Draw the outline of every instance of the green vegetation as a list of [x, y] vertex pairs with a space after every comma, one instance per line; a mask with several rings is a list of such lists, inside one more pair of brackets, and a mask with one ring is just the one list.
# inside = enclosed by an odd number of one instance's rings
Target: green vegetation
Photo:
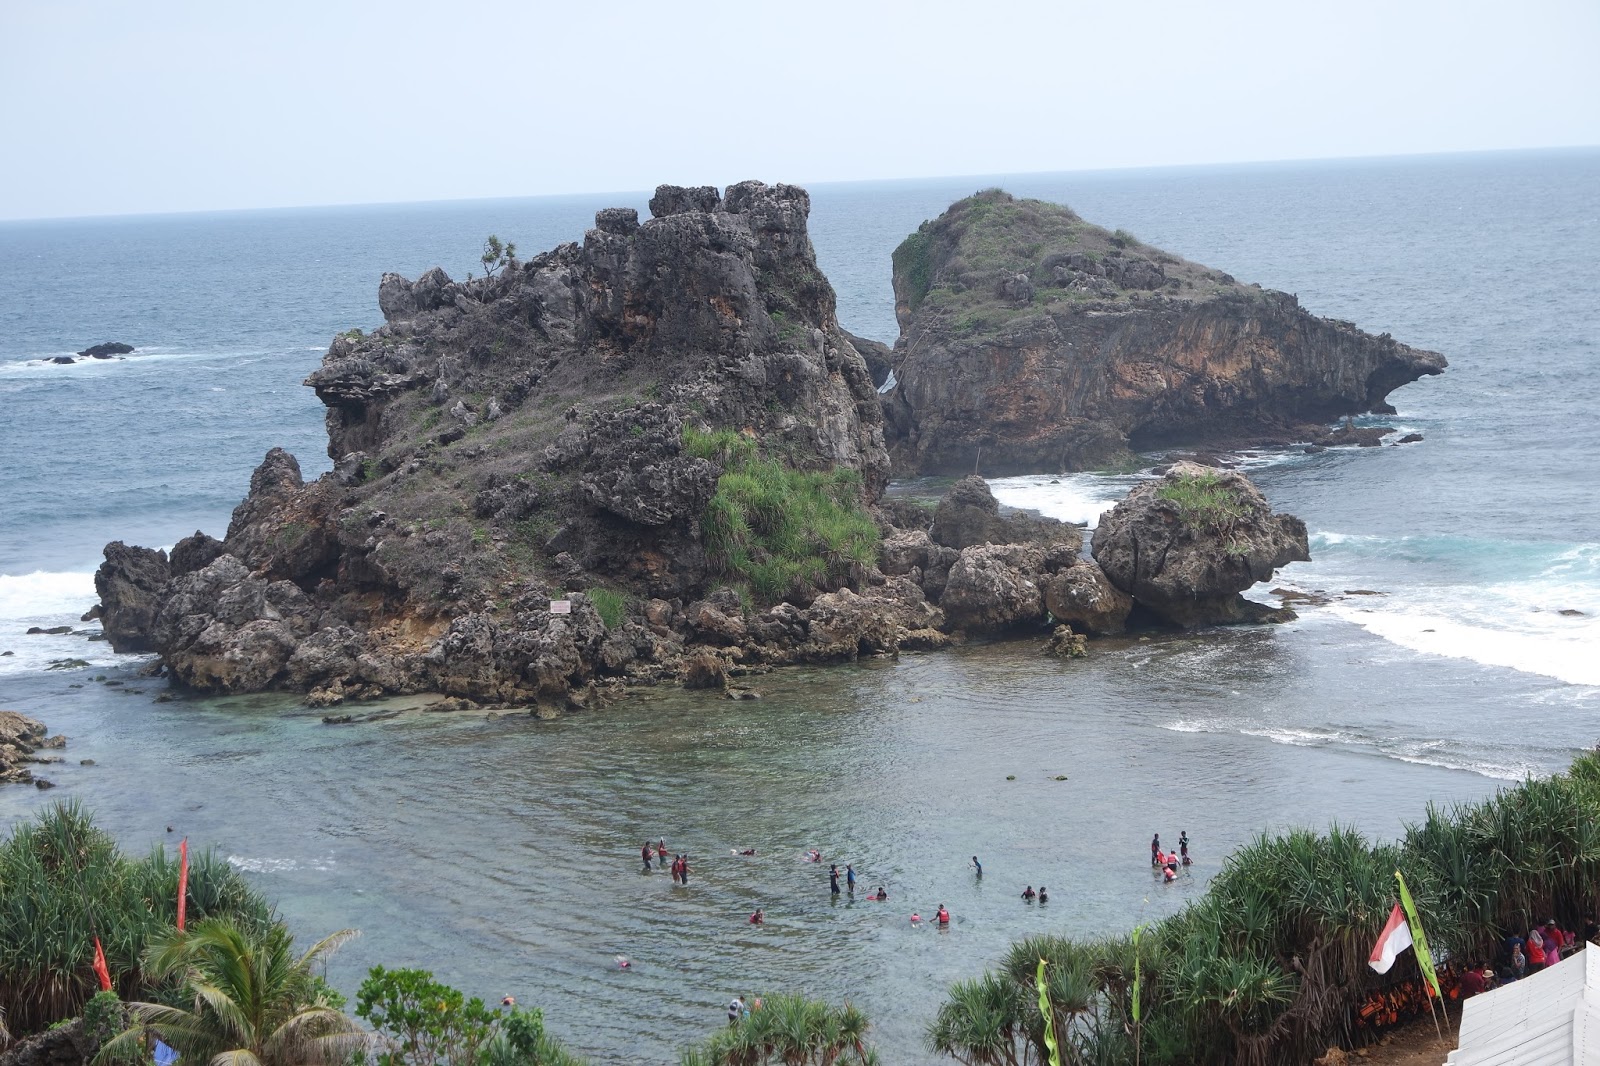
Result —
[[1168, 479], [1157, 489], [1157, 497], [1177, 504], [1183, 524], [1192, 531], [1209, 530], [1228, 530], [1236, 522], [1250, 515], [1251, 509], [1244, 497], [1224, 483], [1219, 475], [1207, 473]]
[[905, 277], [908, 289], [907, 296], [910, 310], [915, 313], [932, 287], [933, 277], [931, 222], [924, 222], [917, 231], [906, 238], [892, 253], [892, 266], [895, 275]]
[[872, 564], [877, 556], [880, 534], [862, 504], [860, 472], [845, 467], [826, 471], [801, 471], [760, 455], [754, 441], [732, 430], [705, 432], [685, 427], [684, 448], [688, 454], [720, 462], [724, 470], [700, 524], [708, 550], [723, 571], [748, 583], [757, 601], [773, 602], [848, 575], [852, 568]]
[[[1492, 958], [1504, 937], [1550, 917], [1579, 926], [1600, 903], [1600, 751], [1581, 755], [1566, 774], [1524, 783], [1483, 802], [1429, 810], [1398, 845], [1370, 843], [1356, 832], [1335, 826], [1324, 834], [1303, 830], [1261, 837], [1232, 855], [1200, 900], [1139, 936], [1080, 941], [1053, 936], [1018, 941], [998, 970], [952, 986], [927, 1036], [933, 1049], [969, 1064], [1033, 1064], [1045, 1062], [1044, 1023], [1033, 988], [1039, 959], [1047, 960], [1048, 998], [1065, 1063], [1133, 1063], [1133, 1032], [1139, 1032], [1141, 1061], [1151, 1064], [1307, 1063], [1330, 1045], [1349, 1041], [1354, 1008], [1373, 990], [1417, 975], [1414, 957], [1406, 954], [1389, 975], [1378, 977], [1365, 961], [1395, 899], [1395, 870], [1404, 871], [1433, 945], [1459, 960]], [[1134, 1027], [1132, 991], [1136, 965], [1139, 977], [1140, 1026]]]
[[[375, 1038], [342, 1012], [346, 1001], [320, 974], [326, 957], [357, 934], [344, 929], [297, 953], [289, 931], [231, 867], [208, 850], [192, 857], [188, 885], [188, 930], [175, 929], [178, 867], [157, 847], [145, 861], [129, 861], [76, 803], [64, 803], [18, 825], [0, 845], [0, 1022], [0, 1043], [66, 1024], [79, 1015], [95, 1048], [94, 1065], [148, 1062], [148, 1038], [156, 1033], [188, 1063], [229, 1063], [233, 1066], [360, 1066], [375, 1057], [375, 1066], [582, 1066], [545, 1032], [541, 1012], [531, 1009], [489, 1010], [422, 971], [373, 969], [361, 987], [358, 1013], [378, 1030]], [[116, 991], [100, 992], [93, 967], [95, 937], [104, 947], [113, 986], [133, 1000], [124, 1003]]]
[[280, 923], [261, 928], [236, 924], [229, 916], [204, 919], [186, 932], [170, 928], [151, 940], [143, 964], [153, 979], [177, 979], [188, 1008], [148, 1002], [127, 1002], [128, 1013], [138, 1022], [103, 1046], [95, 1062], [106, 1062], [133, 1055], [150, 1027], [188, 1063], [226, 1061], [242, 1066], [302, 1066], [309, 1063], [345, 1062], [366, 1047], [367, 1039], [356, 1024], [338, 1010], [317, 1000], [319, 987], [313, 968], [356, 933], [349, 929], [328, 936], [297, 957], [290, 935]]
[[515, 263], [515, 244], [510, 242], [502, 243], [497, 236], [492, 234], [485, 239], [480, 261], [484, 268], [485, 277], [493, 277], [497, 271]]
[[680, 1056], [680, 1066], [829, 1066], [873, 1066], [879, 1061], [876, 1052], [864, 1042], [869, 1024], [863, 1012], [847, 1003], [839, 1009], [801, 996], [779, 995], [751, 1002], [757, 1007], [698, 1047], [685, 1049]]
[[[159, 846], [143, 859], [127, 859], [77, 802], [49, 806], [34, 819], [18, 824], [0, 846], [0, 1013], [14, 1034], [27, 1034], [79, 1013], [98, 987], [92, 967], [94, 938], [100, 937], [115, 987], [132, 998], [152, 996], [160, 980], [146, 974], [140, 959], [149, 943], [175, 923], [178, 862]], [[208, 850], [192, 855], [188, 885], [188, 914], [191, 921], [227, 916], [244, 929], [265, 929], [271, 922], [270, 907], [223, 858]]]
[[458, 990], [436, 980], [430, 971], [415, 969], [389, 969], [379, 966], [372, 968], [357, 994], [357, 1016], [369, 1022], [382, 1040], [376, 1056], [376, 1066], [578, 1066], [579, 1060], [567, 1053], [545, 1030], [541, 1011], [513, 1006], [504, 1011], [489, 1009], [480, 998], [467, 998]]
[[628, 599], [627, 595], [602, 587], [594, 587], [587, 590], [585, 594], [594, 606], [608, 630], [618, 629], [625, 622]]

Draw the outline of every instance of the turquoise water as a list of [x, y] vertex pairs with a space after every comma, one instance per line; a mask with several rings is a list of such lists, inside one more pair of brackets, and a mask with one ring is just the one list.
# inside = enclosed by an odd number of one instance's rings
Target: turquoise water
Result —
[[[1595, 340], [1600, 330], [1600, 152], [1005, 178], [1012, 192], [1064, 200], [1087, 217], [1253, 281], [1298, 292], [1308, 307], [1449, 355], [1450, 372], [1396, 392], [1392, 425], [1425, 433], [1423, 445], [1252, 459], [1252, 473], [1276, 505], [1308, 520], [1316, 562], [1288, 567], [1279, 583], [1335, 596], [1288, 627], [1095, 645], [1090, 660], [1059, 664], [1028, 641], [759, 679], [756, 704], [660, 690], [562, 721], [418, 714], [368, 726], [328, 727], [287, 697], [154, 704], [159, 687], [85, 637], [24, 637], [25, 627], [73, 622], [93, 598], [88, 576], [106, 539], [167, 545], [198, 527], [219, 533], [266, 448], [286, 444], [311, 474], [326, 468], [320, 406], [300, 384], [335, 331], [376, 324], [376, 281], [383, 270], [467, 269], [488, 231], [533, 250], [579, 236], [592, 211], [617, 197], [0, 225], [0, 630], [0, 705], [30, 713], [72, 737], [55, 791], [0, 790], [0, 826], [56, 798], [79, 797], [131, 848], [179, 834], [225, 847], [305, 934], [361, 927], [332, 974], [348, 990], [370, 963], [427, 965], [474, 993], [544, 1004], [554, 1028], [602, 1060], [671, 1061], [673, 1046], [715, 1026], [730, 995], [790, 988], [866, 1006], [892, 1061], [920, 1061], [920, 1035], [949, 981], [977, 973], [1028, 930], [1107, 931], [1167, 912], [1198, 891], [1226, 851], [1270, 826], [1346, 822], [1388, 837], [1428, 802], [1482, 797], [1503, 781], [1558, 769], [1600, 733], [1600, 573]], [[899, 238], [954, 199], [995, 179], [816, 187], [811, 229], [848, 329], [893, 340], [888, 254]], [[1006, 501], [1089, 522], [1137, 478], [1084, 476], [997, 481]], [[828, 902], [826, 872], [799, 860], [812, 845], [889, 887], [890, 903]], [[1182, 828], [1200, 861], [1176, 886], [1153, 883], [1144, 860], [1152, 830], [1170, 842]], [[639, 842], [657, 836], [697, 857], [689, 889], [637, 872]], [[41, 361], [110, 338], [140, 345], [125, 361], [60, 366]], [[957, 918], [949, 933], [910, 929], [907, 915], [946, 903]], [[1050, 905], [1028, 908], [1016, 896], [1044, 881]], [[45, 671], [66, 656], [95, 662], [89, 671]], [[965, 862], [976, 851], [988, 872], [979, 886]], [[770, 918], [759, 931], [743, 920], [759, 904]]]

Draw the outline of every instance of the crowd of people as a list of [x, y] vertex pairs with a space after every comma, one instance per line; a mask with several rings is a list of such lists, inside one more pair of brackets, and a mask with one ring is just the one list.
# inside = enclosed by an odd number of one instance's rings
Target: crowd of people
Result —
[[1460, 978], [1463, 999], [1556, 966], [1565, 957], [1574, 954], [1582, 944], [1600, 937], [1600, 925], [1592, 921], [1586, 925], [1582, 939], [1552, 918], [1529, 929], [1526, 935], [1512, 935], [1506, 939], [1497, 963], [1470, 962]]

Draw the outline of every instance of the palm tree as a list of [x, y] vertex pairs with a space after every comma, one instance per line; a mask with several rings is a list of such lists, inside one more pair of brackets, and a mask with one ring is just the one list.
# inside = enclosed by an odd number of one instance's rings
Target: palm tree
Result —
[[202, 920], [186, 932], [170, 931], [151, 944], [144, 957], [145, 971], [153, 978], [179, 977], [185, 992], [193, 995], [192, 1010], [138, 1001], [126, 1005], [139, 1024], [108, 1042], [94, 1061], [103, 1064], [131, 1050], [148, 1029], [153, 1031], [193, 1066], [316, 1066], [323, 1063], [341, 1063], [366, 1046], [366, 1036], [348, 1016], [319, 1003], [314, 965], [357, 934], [353, 929], [333, 933], [296, 958], [290, 934], [280, 923], [257, 933], [225, 917]]

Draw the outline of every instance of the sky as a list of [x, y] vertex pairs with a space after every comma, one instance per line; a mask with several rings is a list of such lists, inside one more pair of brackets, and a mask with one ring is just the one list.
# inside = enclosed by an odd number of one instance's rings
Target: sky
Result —
[[1600, 145], [1600, 0], [1098, 0], [734, 3], [507, 0], [271, 0], [261, 3], [171, 0], [0, 0], [0, 219], [629, 191], [670, 183], [723, 185], [740, 180], [812, 182]]

